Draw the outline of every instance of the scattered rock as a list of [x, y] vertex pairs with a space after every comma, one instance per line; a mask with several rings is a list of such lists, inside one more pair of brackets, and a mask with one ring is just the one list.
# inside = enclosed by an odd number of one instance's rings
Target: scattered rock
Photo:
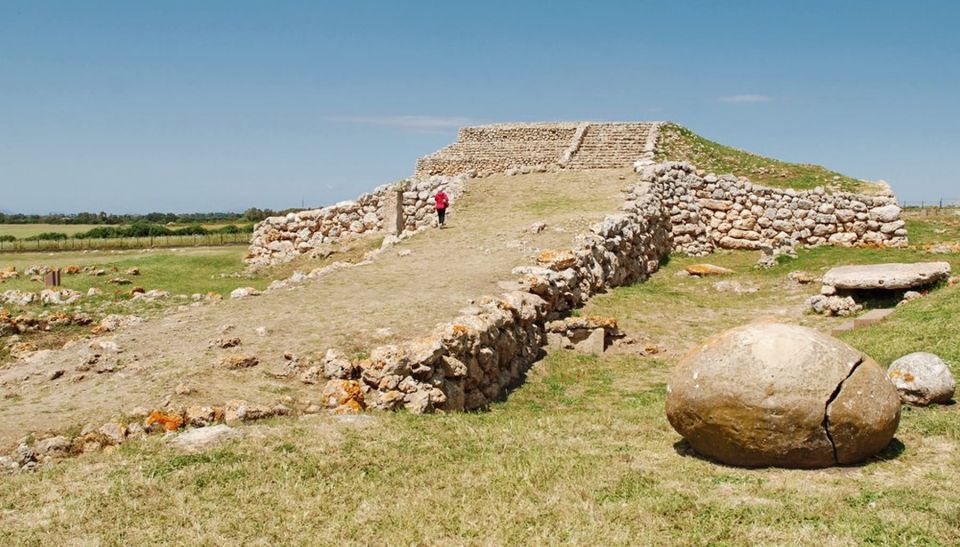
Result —
[[248, 368], [255, 366], [259, 364], [259, 360], [256, 356], [250, 355], [231, 355], [223, 358], [220, 363], [222, 367], [233, 370]]
[[881, 451], [889, 444], [899, 424], [900, 404], [896, 390], [873, 360], [840, 341], [808, 328], [781, 324], [760, 324], [742, 327], [722, 333], [688, 356], [674, 371], [667, 389], [666, 414], [671, 424], [699, 453], [726, 464], [749, 467], [775, 466], [780, 467], [815, 468], [857, 463]]
[[817, 277], [810, 273], [805, 271], [793, 271], [788, 274], [787, 278], [789, 280], [802, 285], [809, 284], [817, 281]]
[[63, 436], [54, 436], [37, 442], [34, 447], [37, 454], [44, 456], [61, 456], [68, 455], [72, 450], [72, 444], [70, 440]]
[[241, 287], [233, 290], [230, 294], [230, 298], [237, 299], [260, 295], [261, 293], [253, 287]]
[[118, 445], [124, 442], [126, 435], [126, 427], [118, 423], [111, 422], [103, 425], [97, 430], [110, 445]]
[[924, 406], [935, 403], [941, 404], [949, 402], [954, 395], [956, 385], [955, 380], [948, 365], [938, 356], [930, 353], [922, 352], [915, 352], [902, 357], [894, 361], [888, 369], [887, 376], [897, 389], [903, 402], [918, 406]]
[[543, 222], [534, 222], [529, 226], [528, 231], [533, 234], [538, 234], [542, 232], [547, 228], [547, 224]]
[[170, 414], [159, 411], [153, 411], [147, 418], [146, 423], [147, 429], [156, 426], [165, 431], [174, 431], [183, 426], [184, 422], [183, 416], [176, 414]]
[[268, 335], [268, 330], [265, 326], [260, 326], [255, 329], [255, 334], [258, 336], [263, 337]]
[[588, 337], [574, 346], [574, 349], [579, 352], [594, 355], [602, 355], [605, 349], [605, 336], [604, 329], [600, 328], [592, 330]]
[[718, 292], [731, 292], [739, 295], [744, 294], [751, 294], [759, 292], [759, 288], [754, 286], [744, 285], [736, 281], [725, 281], [719, 281], [713, 284], [713, 288]]
[[232, 338], [224, 338], [216, 339], [212, 344], [212, 345], [222, 349], [225, 349], [240, 346], [242, 342], [240, 338], [236, 337]]
[[239, 430], [224, 424], [213, 425], [213, 426], [191, 429], [180, 434], [174, 437], [169, 441], [171, 445], [179, 449], [190, 452], [201, 452], [227, 440], [242, 438], [243, 433]]
[[174, 391], [176, 395], [181, 395], [181, 396], [193, 394], [194, 389], [184, 383], [180, 383], [176, 386]]
[[711, 276], [726, 275], [736, 273], [732, 270], [727, 268], [705, 263], [697, 264], [690, 265], [685, 268], [685, 271], [691, 275], [698, 276]]
[[140, 269], [136, 267], [132, 267], [126, 271], [126, 275], [135, 276], [139, 276], [140, 274]]
[[411, 255], [412, 254], [410, 249], [402, 249], [396, 253], [400, 257], [406, 257]]

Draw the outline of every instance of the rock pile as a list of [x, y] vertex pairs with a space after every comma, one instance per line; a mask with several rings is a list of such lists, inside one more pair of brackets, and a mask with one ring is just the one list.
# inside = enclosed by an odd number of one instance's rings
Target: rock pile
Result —
[[856, 463], [880, 452], [890, 443], [899, 423], [900, 403], [897, 392], [877, 363], [846, 344], [812, 329], [784, 324], [762, 324], [742, 327], [720, 334], [695, 351], [674, 370], [668, 388], [666, 414], [672, 426], [701, 454], [726, 464], [748, 467], [776, 466], [781, 467], [815, 468]]

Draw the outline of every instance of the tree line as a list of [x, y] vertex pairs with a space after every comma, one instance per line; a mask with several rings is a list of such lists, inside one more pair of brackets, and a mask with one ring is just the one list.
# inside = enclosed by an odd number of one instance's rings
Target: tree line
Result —
[[289, 209], [278, 211], [269, 209], [251, 208], [242, 213], [220, 212], [198, 213], [166, 213], [154, 212], [146, 214], [122, 214], [83, 212], [71, 214], [50, 213], [42, 215], [36, 214], [0, 213], [0, 224], [42, 224], [65, 225], [105, 225], [160, 224], [188, 224], [234, 222], [244, 222], [253, 223], [258, 222], [270, 216], [284, 215], [290, 212], [296, 212], [302, 209]]

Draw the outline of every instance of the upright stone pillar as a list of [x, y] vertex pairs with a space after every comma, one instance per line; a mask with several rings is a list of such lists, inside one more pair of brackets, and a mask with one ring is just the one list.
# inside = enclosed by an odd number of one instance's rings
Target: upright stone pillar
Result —
[[384, 230], [389, 234], [394, 235], [398, 235], [403, 231], [404, 225], [403, 190], [399, 185], [395, 185], [387, 189], [384, 201]]

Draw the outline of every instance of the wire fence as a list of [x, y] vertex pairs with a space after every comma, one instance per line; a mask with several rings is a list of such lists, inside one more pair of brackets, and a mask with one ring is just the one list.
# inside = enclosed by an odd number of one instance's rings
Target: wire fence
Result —
[[112, 238], [70, 238], [58, 240], [30, 240], [20, 239], [13, 241], [0, 241], [0, 252], [28, 252], [35, 251], [46, 252], [65, 251], [135, 249], [200, 246], [216, 246], [248, 244], [252, 235], [248, 233], [238, 233], [236, 234], [214, 234], [142, 237]]
[[960, 208], [960, 198], [942, 198], [938, 199], [932, 200], [908, 201], [906, 200], [900, 201], [900, 206], [903, 208], [916, 208], [920, 209], [935, 208]]

